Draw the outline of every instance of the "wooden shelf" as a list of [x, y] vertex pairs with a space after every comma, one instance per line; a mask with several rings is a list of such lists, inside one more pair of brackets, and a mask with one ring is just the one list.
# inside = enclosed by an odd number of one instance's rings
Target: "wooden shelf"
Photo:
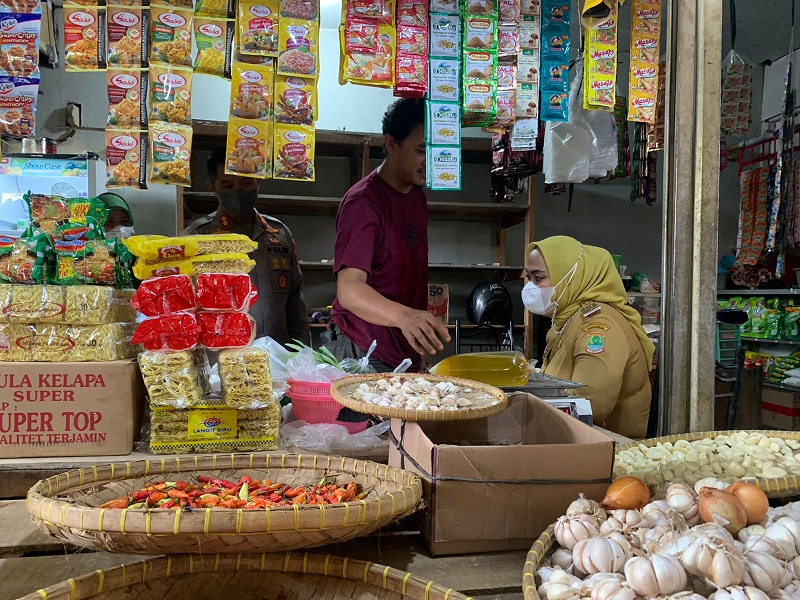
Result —
[[770, 344], [785, 345], [800, 346], [800, 340], [791, 340], [769, 339], [757, 338], [746, 336], [741, 336], [741, 340], [752, 343], [763, 343]]
[[770, 382], [762, 382], [762, 387], [772, 389], [791, 392], [796, 393], [800, 393], [800, 386], [789, 385], [772, 383]]
[[[428, 215], [435, 220], [456, 221], [498, 221], [503, 229], [524, 222], [528, 210], [527, 206], [512, 203], [502, 204], [486, 203], [428, 202]], [[259, 195], [256, 207], [263, 213], [275, 215], [334, 216], [338, 209], [341, 199], [333, 197]], [[213, 193], [187, 191], [183, 193], [184, 203], [194, 214], [207, 214], [217, 209], [218, 201]]]
[[630, 298], [661, 298], [661, 293], [653, 292], [626, 292], [626, 296]]
[[[312, 329], [324, 329], [328, 327], [328, 324], [318, 323], [310, 323], [309, 326]], [[469, 324], [465, 324], [460, 327], [465, 330], [472, 330], [477, 328], [477, 325]], [[523, 331], [525, 326], [521, 324], [515, 325], [513, 327], [515, 331]], [[455, 324], [448, 324], [447, 327], [450, 331], [455, 329]]]
[[717, 296], [779, 296], [800, 295], [800, 289], [768, 289], [764, 290], [717, 290]]
[[[476, 272], [488, 272], [514, 274], [521, 274], [523, 267], [519, 266], [494, 265], [482, 264], [461, 264], [439, 263], [429, 263], [428, 268], [432, 271], [453, 271]], [[333, 261], [300, 261], [299, 264], [304, 271], [331, 271], [333, 267]]]

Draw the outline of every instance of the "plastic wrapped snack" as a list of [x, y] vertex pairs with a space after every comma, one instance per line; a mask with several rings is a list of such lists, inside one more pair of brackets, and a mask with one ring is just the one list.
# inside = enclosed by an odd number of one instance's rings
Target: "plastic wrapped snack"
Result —
[[274, 403], [272, 395], [273, 391], [269, 363], [269, 356], [266, 350], [256, 347], [247, 347], [237, 350], [222, 350], [219, 355], [219, 372], [223, 398], [227, 406], [238, 409], [250, 409], [264, 407]]
[[248, 275], [244, 274], [207, 273], [200, 275], [196, 278], [196, 303], [201, 309], [209, 311], [246, 311], [254, 304], [257, 298], [257, 291]]
[[152, 124], [149, 130], [150, 142], [150, 169], [149, 182], [154, 183], [178, 185], [186, 187], [191, 186], [191, 155], [192, 133], [191, 127], [164, 123]]
[[225, 167], [225, 173], [238, 176], [264, 179], [271, 177], [272, 159], [272, 130], [270, 121], [256, 121], [231, 117], [228, 122]]
[[45, 278], [45, 250], [48, 242], [46, 235], [40, 234], [29, 237], [25, 237], [17, 239], [6, 236], [0, 236], [0, 282], [29, 284], [43, 283]]
[[235, 21], [226, 19], [206, 18], [195, 17], [194, 21], [195, 39], [197, 50], [193, 71], [230, 79], [231, 75], [231, 64], [235, 26]]
[[200, 404], [209, 390], [208, 373], [208, 363], [202, 351], [168, 353], [144, 351], [140, 354], [138, 360], [151, 405], [178, 408], [186, 408]]
[[129, 303], [134, 290], [117, 290], [106, 287], [85, 285], [65, 286], [64, 321], [73, 324], [98, 324], [134, 322], [136, 317], [135, 312]]
[[160, 350], [176, 352], [194, 349], [199, 341], [200, 327], [194, 314], [185, 312], [155, 317], [146, 319], [140, 323], [133, 337], [133, 343], [142, 345], [144, 349], [153, 351]]
[[36, 322], [63, 322], [65, 310], [65, 288], [60, 286], [37, 286], [2, 284], [0, 288], [0, 321], [7, 322], [27, 323]]
[[231, 253], [244, 254], [253, 252], [258, 245], [247, 236], [240, 234], [214, 234], [177, 237], [168, 237], [156, 235], [146, 235], [134, 236], [122, 241], [134, 256], [154, 262], [167, 262], [207, 254], [226, 254]]
[[254, 319], [248, 313], [234, 312], [201, 312], [196, 315], [200, 328], [200, 342], [205, 348], [210, 349], [241, 348], [250, 344], [255, 337], [256, 328]]
[[116, 240], [65, 240], [53, 239], [53, 247], [56, 257], [56, 269], [54, 275], [50, 278], [52, 282], [61, 285], [94, 284], [99, 285], [116, 285]]
[[133, 273], [137, 278], [142, 280], [152, 277], [160, 277], [177, 274], [198, 275], [205, 273], [248, 273], [255, 265], [254, 261], [244, 254], [219, 254], [201, 255], [178, 261], [172, 261], [154, 264], [148, 264], [140, 258], [133, 268]]
[[102, 325], [65, 325], [40, 323], [31, 325], [9, 324], [0, 325], [0, 361], [65, 362], [91, 362], [119, 360], [135, 356], [136, 352], [131, 343], [131, 336], [135, 325], [118, 323]]
[[154, 317], [179, 312], [195, 310], [195, 301], [191, 278], [186, 275], [175, 275], [166, 277], [144, 280], [132, 297], [131, 304], [137, 311], [148, 317]]

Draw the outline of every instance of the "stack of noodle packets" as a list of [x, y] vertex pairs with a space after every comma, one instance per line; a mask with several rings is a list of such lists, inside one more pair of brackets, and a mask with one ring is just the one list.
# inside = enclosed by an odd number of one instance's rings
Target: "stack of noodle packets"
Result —
[[[343, 86], [347, 81], [354, 84], [384, 87], [392, 87], [395, 83], [395, 63], [398, 59], [397, 52], [397, 31], [395, 27], [395, 0], [344, 0], [340, 28], [340, 66], [339, 81]], [[420, 31], [425, 37], [428, 31]], [[421, 29], [426, 29], [427, 25], [423, 25]]]

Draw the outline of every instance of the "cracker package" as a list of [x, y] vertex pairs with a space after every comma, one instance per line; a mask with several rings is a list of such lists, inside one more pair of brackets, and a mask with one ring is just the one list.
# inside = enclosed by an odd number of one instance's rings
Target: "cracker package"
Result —
[[235, 0], [197, 0], [195, 6], [195, 17], [199, 17], [218, 18], [223, 19], [228, 18], [233, 19], [236, 17]]
[[266, 65], [256, 65], [240, 62], [233, 63], [230, 102], [230, 116], [253, 120], [270, 120], [272, 113], [272, 107], [274, 79], [274, 67], [271, 60]]
[[149, 182], [176, 185], [187, 187], [191, 186], [191, 174], [190, 167], [192, 132], [191, 127], [169, 124], [152, 124], [150, 128], [151, 153]]
[[131, 300], [131, 306], [146, 317], [160, 316], [178, 312], [191, 311], [195, 310], [195, 302], [194, 291], [191, 278], [186, 275], [173, 275], [168, 277], [154, 278], [143, 281], [134, 294]]
[[151, 406], [169, 407], [181, 409], [199, 405], [210, 389], [208, 364], [204, 351], [166, 352], [145, 351], [139, 354], [138, 361]]
[[195, 17], [194, 21], [195, 41], [198, 50], [194, 65], [194, 71], [225, 78], [231, 78], [231, 68], [233, 44], [235, 29], [235, 21], [231, 20]]
[[147, 140], [146, 133], [139, 131], [134, 131], [107, 129], [105, 133], [106, 137], [106, 189], [129, 187], [136, 189], [146, 189], [146, 156]]
[[256, 330], [255, 320], [249, 314], [241, 312], [197, 312], [197, 320], [200, 326], [200, 344], [207, 349], [242, 348], [251, 344], [255, 338]]
[[227, 233], [227, 234], [192, 235], [176, 237], [168, 237], [157, 235], [136, 235], [122, 241], [134, 256], [156, 263], [172, 261], [206, 254], [245, 253], [252, 253], [258, 245], [247, 236], [242, 234]]
[[170, 123], [182, 125], [191, 125], [191, 94], [193, 73], [191, 69], [158, 65], [152, 65], [149, 71], [150, 85], [150, 123]]
[[265, 179], [271, 177], [271, 153], [272, 149], [271, 122], [267, 121], [254, 121], [233, 117], [228, 120], [225, 170], [226, 174]]
[[339, 81], [343, 86], [347, 81], [361, 85], [368, 85], [380, 87], [391, 87], [395, 81], [396, 32], [394, 27], [390, 25], [378, 25], [377, 48], [372, 52], [351, 50], [346, 51], [346, 34], [345, 27], [340, 27], [340, 72]]
[[49, 241], [45, 233], [32, 236], [15, 239], [7, 236], [0, 236], [0, 281], [10, 283], [19, 283], [26, 284], [45, 283], [45, 252]]
[[148, 67], [148, 36], [150, 11], [140, 7], [109, 7], [107, 11], [108, 35], [108, 65], [113, 67], [134, 68]]
[[133, 336], [132, 343], [141, 345], [145, 350], [156, 351], [181, 352], [194, 349], [198, 344], [200, 332], [200, 327], [193, 312], [182, 312], [145, 319], [140, 323]]
[[130, 70], [109, 68], [106, 74], [108, 98], [109, 104], [107, 125], [115, 129], [130, 129], [139, 130], [147, 126], [146, 98], [147, 84], [147, 77], [142, 69]]
[[273, 390], [270, 370], [269, 355], [267, 350], [254, 346], [244, 348], [223, 350], [219, 354], [219, 373], [223, 399], [228, 407], [239, 409], [252, 409], [265, 407], [274, 403], [272, 394]]
[[3, 14], [3, 23], [0, 29], [0, 75], [20, 77], [39, 77], [38, 61], [39, 51], [39, 38], [41, 19], [41, 14], [12, 14]]
[[206, 273], [196, 277], [196, 303], [202, 309], [208, 311], [247, 311], [255, 302], [257, 298], [257, 290], [253, 285], [249, 275], [243, 274], [217, 273]]
[[211, 254], [194, 256], [180, 260], [150, 264], [140, 258], [133, 267], [133, 272], [135, 277], [142, 280], [152, 277], [161, 277], [178, 274], [184, 274], [195, 276], [207, 273], [249, 273], [255, 265], [254, 261], [245, 254], [238, 253], [226, 253], [222, 254]]
[[277, 56], [278, 50], [278, 42], [279, 0], [238, 0], [237, 41], [238, 52], [242, 55], [267, 56]]
[[66, 5], [64, 9], [64, 31], [65, 67], [67, 71], [102, 70], [106, 69], [105, 26], [106, 14], [105, 9]]
[[313, 128], [305, 126], [276, 124], [274, 130], [274, 167], [273, 178], [277, 179], [315, 181], [314, 157], [315, 151], [315, 133]]
[[316, 77], [318, 73], [318, 47], [319, 25], [315, 22], [281, 17], [279, 24], [279, 53], [277, 63], [277, 73], [284, 75], [294, 75]]
[[150, 27], [150, 62], [179, 66], [191, 67], [193, 63], [191, 54], [192, 28], [192, 11], [161, 6], [153, 6], [151, 10]]
[[0, 77], [0, 89], [5, 91], [0, 97], [0, 133], [18, 137], [24, 137], [32, 135], [35, 130], [35, 118], [39, 86], [39, 79], [12, 77]]

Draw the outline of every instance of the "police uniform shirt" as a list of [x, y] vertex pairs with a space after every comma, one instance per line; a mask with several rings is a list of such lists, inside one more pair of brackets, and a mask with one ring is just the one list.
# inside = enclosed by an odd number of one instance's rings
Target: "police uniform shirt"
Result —
[[250, 273], [251, 281], [258, 291], [258, 299], [249, 311], [257, 323], [257, 337], [269, 336], [283, 344], [294, 339], [310, 343], [310, 333], [307, 310], [302, 293], [303, 276], [297, 260], [294, 241], [290, 231], [281, 221], [262, 215], [255, 210], [256, 217], [251, 232], [246, 230], [222, 210], [197, 220], [183, 231], [183, 235], [198, 234], [234, 233], [246, 234], [259, 244], [253, 254], [256, 265]]

